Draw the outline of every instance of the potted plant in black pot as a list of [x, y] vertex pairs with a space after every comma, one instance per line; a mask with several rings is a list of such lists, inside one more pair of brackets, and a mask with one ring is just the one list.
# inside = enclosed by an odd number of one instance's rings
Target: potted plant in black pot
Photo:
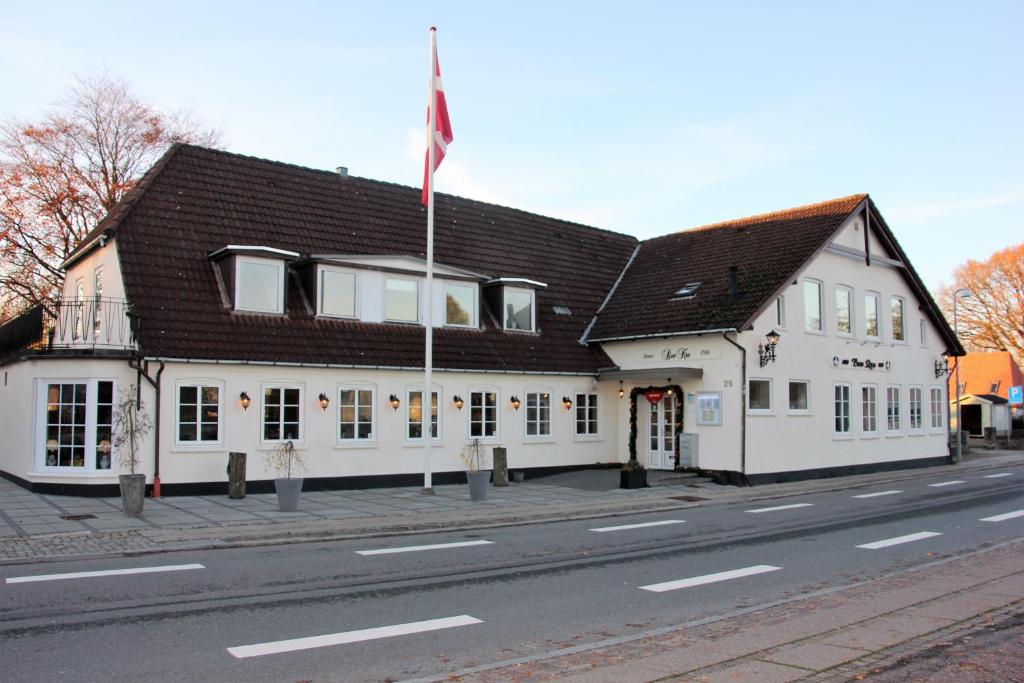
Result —
[[294, 473], [301, 469], [306, 470], [305, 458], [303, 454], [295, 448], [293, 443], [290, 439], [281, 443], [271, 451], [267, 452], [264, 459], [267, 469], [274, 471], [278, 476], [274, 479], [280, 512], [292, 512], [297, 511], [304, 479], [300, 477], [293, 477]]
[[481, 451], [479, 439], [474, 439], [472, 443], [466, 445], [460, 452], [460, 456], [467, 468], [466, 474], [470, 492], [471, 501], [480, 501], [486, 498], [488, 486], [490, 482], [491, 470], [486, 468], [486, 456]]
[[620, 488], [628, 489], [643, 488], [647, 487], [647, 471], [636, 458], [632, 458], [624, 464], [620, 474]]
[[127, 473], [118, 475], [123, 513], [130, 516], [137, 516], [141, 514], [144, 504], [146, 480], [145, 474], [136, 472], [140, 465], [139, 448], [142, 441], [152, 428], [152, 423], [143, 401], [137, 395], [137, 388], [133, 385], [126, 391], [120, 391], [121, 399], [114, 405], [113, 438], [113, 446], [117, 449], [120, 468]]

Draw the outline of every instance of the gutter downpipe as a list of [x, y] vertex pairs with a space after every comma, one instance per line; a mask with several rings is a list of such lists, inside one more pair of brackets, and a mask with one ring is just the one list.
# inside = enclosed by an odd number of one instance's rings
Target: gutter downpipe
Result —
[[[142, 362], [129, 363], [130, 367], [136, 368], [138, 377], [145, 378], [155, 391], [154, 412], [154, 473], [152, 498], [161, 498], [160, 465], [160, 450], [161, 404], [161, 376], [165, 368], [165, 362], [161, 360], [155, 378], [150, 377], [148, 373], [148, 361], [145, 361], [145, 370]], [[141, 404], [141, 383], [137, 380], [137, 405]]]
[[741, 450], [740, 477], [742, 485], [749, 486], [749, 482], [746, 476], [746, 404], [747, 378], [747, 361], [746, 350], [735, 341], [728, 337], [727, 332], [723, 332], [723, 338], [738, 349], [741, 355]]

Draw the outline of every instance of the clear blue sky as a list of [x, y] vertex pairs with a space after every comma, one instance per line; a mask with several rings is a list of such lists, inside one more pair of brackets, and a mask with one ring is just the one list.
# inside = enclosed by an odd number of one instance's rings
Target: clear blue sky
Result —
[[1024, 240], [1024, 37], [1024, 2], [590, 2], [226, 3], [50, 2], [44, 7], [6, 0], [0, 26], [0, 70], [4, 75], [0, 116], [33, 120], [70, 88], [75, 74], [106, 70], [129, 81], [140, 95], [164, 109], [188, 108], [223, 131], [228, 150], [319, 168], [347, 165], [352, 174], [413, 185], [420, 181], [428, 64], [428, 26], [437, 25], [440, 60], [456, 139], [437, 177], [438, 189], [647, 237], [712, 222], [865, 191], [870, 192], [928, 285], [935, 286], [960, 262]]

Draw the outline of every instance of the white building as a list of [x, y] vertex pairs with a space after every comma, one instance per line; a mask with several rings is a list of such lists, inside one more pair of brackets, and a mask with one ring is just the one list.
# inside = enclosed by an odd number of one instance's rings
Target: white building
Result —
[[[460, 451], [471, 439], [507, 448], [510, 467], [534, 472], [637, 459], [652, 468], [692, 467], [714, 472], [729, 481], [753, 483], [948, 462], [945, 356], [963, 351], [869, 197], [859, 195], [637, 242], [633, 237], [441, 194], [436, 209], [435, 358], [432, 421], [435, 482], [462, 481]], [[289, 437], [308, 455], [307, 487], [420, 483], [423, 469], [423, 297], [425, 224], [419, 190], [188, 146], [175, 146], [67, 260], [64, 298], [52, 316], [36, 310], [0, 328], [1, 474], [35, 490], [113, 492], [119, 456], [110, 446], [110, 405], [137, 384], [158, 425], [145, 446], [144, 470], [166, 493], [225, 490], [227, 452], [247, 451], [249, 481], [270, 479], [258, 456]], [[772, 329], [780, 335], [777, 346], [759, 352]]]

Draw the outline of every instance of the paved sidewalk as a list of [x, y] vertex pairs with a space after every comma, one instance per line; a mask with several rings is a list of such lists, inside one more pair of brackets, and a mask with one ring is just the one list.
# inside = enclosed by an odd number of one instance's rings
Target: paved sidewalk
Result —
[[466, 485], [438, 486], [434, 496], [423, 496], [417, 487], [304, 492], [299, 512], [279, 513], [274, 494], [257, 494], [235, 501], [225, 496], [178, 496], [146, 500], [143, 515], [135, 519], [121, 514], [119, 498], [78, 497], [35, 494], [0, 478], [0, 563], [274, 543], [488, 527], [674, 510], [717, 502], [740, 500], [756, 501], [833, 490], [870, 486], [917, 477], [932, 471], [965, 476], [974, 471], [1009, 466], [1024, 461], [1024, 452], [1003, 451], [980, 454], [960, 465], [744, 488], [717, 485], [692, 475], [650, 471], [652, 487], [640, 490], [617, 489], [618, 470], [587, 470], [531, 480], [505, 488], [491, 487], [486, 502], [471, 503]]
[[[700, 621], [598, 646], [569, 647], [554, 656], [529, 658], [436, 679], [481, 683], [551, 681], [570, 683], [645, 683], [657, 681], [690, 681], [704, 683], [769, 683], [801, 680], [822, 681], [878, 680], [889, 667], [894, 671], [916, 653], [950, 645], [983, 628], [1009, 619], [1011, 629], [1024, 617], [1024, 542], [1017, 542], [847, 588], [835, 589], [722, 618]], [[1009, 681], [1008, 672], [1024, 673], [1024, 650], [1011, 648], [1012, 652], [987, 663], [993, 675], [968, 680]], [[942, 676], [917, 680], [960, 680]]]

